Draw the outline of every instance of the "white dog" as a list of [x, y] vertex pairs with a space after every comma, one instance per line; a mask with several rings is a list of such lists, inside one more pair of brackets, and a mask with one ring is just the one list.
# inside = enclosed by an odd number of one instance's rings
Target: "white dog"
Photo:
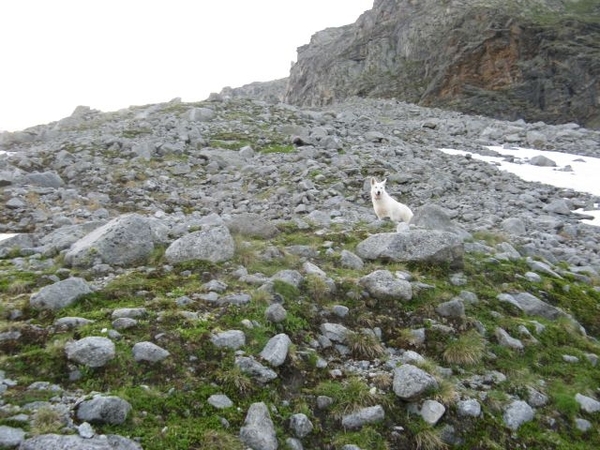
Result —
[[379, 220], [389, 217], [392, 221], [409, 223], [413, 216], [413, 213], [409, 207], [397, 201], [386, 192], [385, 187], [386, 179], [379, 183], [373, 176], [371, 179], [371, 195], [374, 211]]

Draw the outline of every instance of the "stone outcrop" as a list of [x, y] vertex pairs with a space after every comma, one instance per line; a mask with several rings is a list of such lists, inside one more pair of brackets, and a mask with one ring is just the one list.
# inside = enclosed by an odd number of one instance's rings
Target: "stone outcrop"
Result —
[[434, 106], [509, 120], [543, 121], [549, 123], [575, 122], [590, 128], [600, 128], [600, 113], [597, 107], [600, 88], [600, 50], [597, 44], [600, 40], [599, 7], [597, 3], [563, 2], [552, 0], [505, 1], [501, 0], [487, 1], [476, 0], [444, 2], [436, 0], [376, 0], [372, 9], [362, 14], [354, 24], [322, 30], [313, 35], [309, 44], [299, 47], [297, 62], [291, 69], [285, 99], [288, 103], [311, 106], [329, 104], [352, 96], [392, 98], [427, 106]]

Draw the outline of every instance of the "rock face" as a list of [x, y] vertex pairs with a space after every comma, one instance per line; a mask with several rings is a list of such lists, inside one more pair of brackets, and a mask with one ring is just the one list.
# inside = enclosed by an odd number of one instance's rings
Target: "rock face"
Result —
[[600, 83], [598, 62], [600, 51], [596, 44], [600, 39], [600, 26], [585, 17], [599, 13], [598, 3], [576, 9], [583, 2], [560, 2], [553, 0], [506, 1], [502, 0], [484, 1], [440, 2], [436, 0], [376, 0], [372, 9], [366, 12], [353, 24], [337, 28], [329, 28], [314, 34], [309, 44], [298, 48], [298, 61], [291, 69], [285, 101], [292, 104], [309, 105], [325, 105], [351, 96], [393, 98], [423, 105], [447, 108], [509, 120], [521, 119], [551, 123], [576, 122], [590, 128], [600, 128], [600, 113], [597, 108]]

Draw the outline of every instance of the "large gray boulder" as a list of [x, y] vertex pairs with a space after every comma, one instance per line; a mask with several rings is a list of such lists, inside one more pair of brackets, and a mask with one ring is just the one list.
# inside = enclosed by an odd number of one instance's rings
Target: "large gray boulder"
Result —
[[233, 257], [235, 250], [235, 244], [232, 236], [226, 226], [221, 225], [190, 233], [174, 241], [167, 249], [165, 253], [165, 257], [170, 264], [179, 263], [196, 260], [202, 260], [215, 263], [228, 260]]
[[91, 293], [92, 289], [84, 279], [75, 277], [65, 279], [44, 287], [39, 291], [31, 295], [30, 300], [30, 304], [33, 308], [50, 310], [55, 311], [71, 305], [84, 295]]
[[416, 210], [414, 215], [410, 223], [415, 226], [432, 230], [447, 231], [456, 234], [462, 238], [463, 240], [471, 237], [470, 233], [469, 233], [457, 224], [453, 222], [448, 211], [439, 205], [431, 204], [426, 204]]
[[73, 244], [65, 255], [65, 264], [77, 268], [89, 268], [98, 263], [103, 263], [112, 266], [120, 266], [124, 267], [144, 264], [151, 255], [154, 249], [154, 235], [148, 219], [138, 214], [128, 214], [116, 218], [96, 229]]
[[47, 172], [34, 172], [26, 174], [24, 178], [25, 183], [37, 186], [51, 188], [58, 188], [65, 184], [61, 177], [55, 172], [49, 171]]
[[251, 404], [247, 413], [244, 424], [240, 430], [240, 439], [244, 444], [254, 450], [276, 450], [278, 446], [276, 431], [267, 406], [262, 402]]
[[114, 343], [109, 339], [104, 337], [91, 336], [69, 343], [65, 346], [65, 352], [68, 359], [92, 368], [104, 366], [115, 357], [116, 353]]
[[359, 283], [373, 298], [381, 300], [391, 299], [408, 300], [412, 299], [412, 288], [410, 282], [399, 278], [395, 276], [388, 270], [377, 270], [359, 279]]
[[0, 448], [12, 448], [16, 447], [25, 440], [25, 431], [19, 428], [15, 428], [7, 426], [0, 425]]
[[76, 242], [106, 223], [105, 221], [91, 221], [80, 224], [62, 226], [56, 230], [44, 236], [39, 240], [42, 245], [44, 254], [51, 256], [70, 247]]
[[79, 404], [77, 408], [77, 417], [79, 420], [86, 421], [90, 423], [118, 425], [124, 423], [132, 407], [130, 403], [116, 396], [104, 396], [100, 395], [88, 400], [84, 401]]
[[363, 259], [374, 260], [379, 259], [397, 262], [439, 264], [448, 265], [453, 269], [460, 269], [464, 267], [464, 246], [462, 240], [457, 234], [446, 231], [417, 229], [396, 233], [383, 233], [372, 235], [358, 244], [356, 250], [357, 255]]

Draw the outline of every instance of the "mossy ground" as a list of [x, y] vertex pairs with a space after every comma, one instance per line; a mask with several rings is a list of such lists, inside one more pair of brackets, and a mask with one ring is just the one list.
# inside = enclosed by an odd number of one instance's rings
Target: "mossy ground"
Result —
[[[52, 381], [65, 389], [107, 393], [124, 398], [134, 406], [127, 421], [119, 426], [96, 425], [97, 433], [114, 433], [139, 439], [145, 449], [244, 448], [237, 437], [250, 404], [263, 400], [269, 407], [282, 445], [287, 435], [290, 415], [305, 412], [316, 428], [303, 442], [306, 448], [336, 449], [348, 443], [371, 449], [414, 448], [449, 448], [442, 439], [445, 425], [452, 425], [463, 441], [452, 448], [469, 449], [524, 448], [579, 449], [600, 447], [599, 414], [585, 414], [574, 400], [577, 393], [596, 397], [600, 383], [600, 370], [585, 357], [590, 353], [600, 355], [600, 346], [593, 337], [600, 335], [600, 293], [589, 284], [570, 278], [557, 279], [543, 275], [541, 283], [532, 283], [522, 276], [529, 269], [523, 261], [497, 261], [485, 255], [467, 254], [463, 273], [466, 285], [454, 285], [448, 268], [428, 265], [412, 266], [396, 263], [368, 262], [361, 271], [341, 267], [339, 253], [344, 249], [352, 251], [369, 233], [361, 224], [353, 230], [301, 230], [283, 223], [280, 234], [270, 242], [236, 236], [237, 252], [233, 260], [221, 264], [189, 263], [172, 267], [162, 264], [162, 253], [154, 256], [155, 268], [126, 271], [101, 289], [58, 312], [37, 311], [28, 306], [29, 296], [51, 280], [38, 272], [19, 268], [8, 260], [0, 261], [0, 295], [3, 315], [0, 332], [19, 330], [22, 338], [2, 341], [0, 363], [7, 376], [19, 383], [2, 394], [5, 404], [23, 405], [36, 400], [49, 400], [53, 395], [43, 391], [29, 391], [26, 386], [35, 381]], [[437, 426], [427, 425], [391, 392], [391, 373], [380, 370], [370, 378], [347, 373], [339, 378], [331, 377], [330, 369], [342, 366], [342, 358], [330, 349], [315, 351], [310, 343], [318, 337], [324, 313], [337, 304], [347, 305], [351, 312], [342, 322], [353, 331], [351, 357], [357, 360], [386, 361], [379, 342], [360, 332], [364, 328], [380, 328], [385, 346], [416, 350], [427, 359], [424, 367], [440, 380], [440, 388], [428, 395], [446, 405], [447, 413]], [[234, 366], [234, 351], [213, 346], [211, 334], [230, 329], [243, 329], [246, 335], [245, 353], [257, 356], [271, 336], [286, 332], [294, 342], [285, 364], [277, 369], [279, 377], [264, 388]], [[113, 309], [142, 306], [149, 313], [132, 328], [122, 331], [122, 338], [116, 341], [117, 357], [99, 370], [80, 367], [80, 379], [69, 381], [74, 367], [65, 357], [64, 346], [69, 340], [104, 334], [111, 326]], [[319, 256], [312, 260], [336, 282], [335, 292], [308, 276], [298, 288], [277, 280], [273, 291], [283, 298], [288, 317], [277, 325], [266, 320], [265, 311], [273, 294], [239, 281], [233, 274], [242, 264], [250, 272], [270, 276], [282, 269], [302, 270], [302, 258], [285, 251], [290, 245], [309, 245]], [[358, 280], [375, 269], [410, 272], [415, 280], [430, 286], [416, 292], [412, 301], [376, 301], [362, 296]], [[580, 334], [568, 320], [551, 321], [527, 316], [509, 304], [497, 300], [497, 294], [527, 291], [568, 312], [588, 330], [589, 338]], [[503, 426], [502, 409], [513, 396], [526, 399], [529, 387], [548, 395], [547, 405], [537, 408], [535, 419], [514, 433]], [[218, 305], [198, 300], [206, 280], [217, 279], [228, 285], [225, 294], [247, 292], [253, 300], [244, 305]], [[381, 404], [387, 415], [383, 422], [353, 431], [343, 430], [339, 418], [357, 408]], [[467, 318], [447, 322], [435, 314], [435, 306], [460, 294], [462, 290], [477, 294], [477, 302], [466, 305]], [[172, 355], [159, 364], [135, 363], [131, 349], [139, 341], [154, 341]], [[497, 370], [508, 379], [478, 392], [456, 382]], [[484, 416], [467, 420], [456, 414], [456, 402], [461, 396], [479, 398]], [[526, 343], [523, 352], [499, 346], [492, 333], [499, 326]], [[94, 322], [71, 331], [52, 327], [57, 317], [82, 316]], [[206, 401], [210, 395], [225, 393], [235, 402], [232, 408], [216, 409]], [[175, 301], [182, 296], [190, 296], [197, 319], [186, 318]], [[427, 342], [419, 347], [411, 338], [411, 329], [426, 328]], [[335, 401], [326, 411], [316, 408], [316, 397], [325, 394]], [[585, 434], [574, 427], [574, 418], [586, 418], [593, 426]], [[276, 247], [283, 256], [273, 259], [263, 257], [267, 248]], [[27, 429], [33, 433], [48, 429], [54, 423], [48, 415], [38, 429]], [[317, 368], [318, 357], [333, 357], [327, 368]], [[0, 414], [0, 424], [15, 426], [8, 413]], [[451, 334], [431, 325], [435, 322], [453, 326]], [[448, 378], [439, 373], [438, 367], [452, 368], [454, 375]], [[521, 325], [529, 330], [535, 341], [519, 334]], [[18, 320], [7, 320], [14, 309], [24, 313]], [[579, 357], [579, 363], [566, 363], [562, 355]], [[243, 328], [242, 320], [252, 320], [253, 328]], [[546, 328], [537, 333], [533, 320]]]

